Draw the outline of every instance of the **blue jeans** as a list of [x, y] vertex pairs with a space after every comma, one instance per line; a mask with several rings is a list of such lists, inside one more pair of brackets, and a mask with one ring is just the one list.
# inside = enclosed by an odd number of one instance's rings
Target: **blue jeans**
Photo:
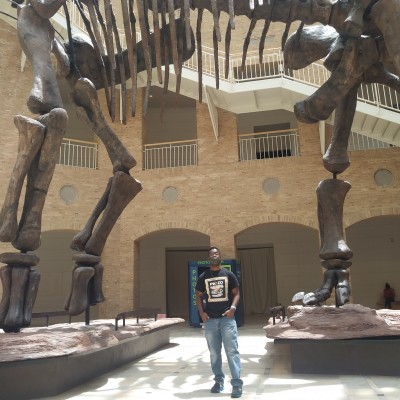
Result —
[[237, 326], [234, 318], [221, 317], [223, 318], [213, 318], [209, 319], [204, 323], [205, 335], [210, 353], [211, 367], [214, 374], [214, 381], [223, 383], [225, 376], [222, 370], [222, 357], [221, 353], [223, 344], [232, 378], [231, 381], [232, 386], [242, 386], [243, 382], [240, 378], [241, 365], [240, 360], [240, 355], [238, 350], [237, 331]]

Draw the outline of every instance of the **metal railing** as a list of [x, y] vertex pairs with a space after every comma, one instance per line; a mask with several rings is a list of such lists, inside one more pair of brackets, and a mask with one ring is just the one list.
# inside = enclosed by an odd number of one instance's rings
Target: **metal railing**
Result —
[[32, 313], [31, 318], [32, 316], [32, 319], [40, 319], [44, 318], [46, 322], [46, 326], [48, 327], [49, 326], [50, 318], [63, 317], [65, 317], [64, 320], [67, 319], [70, 324], [72, 321], [72, 316], [67, 313], [67, 312], [63, 310], [64, 311], [58, 311], [40, 312]]
[[283, 130], [250, 134], [242, 134], [238, 135], [239, 151], [239, 160], [242, 161], [288, 157], [295, 157], [300, 156], [300, 151], [298, 129], [292, 129], [290, 130]]
[[367, 103], [371, 104], [387, 109], [397, 112], [400, 112], [400, 97], [397, 91], [387, 86], [381, 84], [373, 83], [371, 84], [362, 84], [358, 91], [358, 100]]
[[139, 319], [142, 318], [153, 318], [155, 322], [156, 321], [161, 310], [160, 308], [146, 308], [142, 307], [137, 310], [133, 310], [124, 312], [117, 314], [116, 318], [115, 319], [115, 329], [117, 332], [118, 328], [118, 321], [121, 320], [123, 321], [123, 326], [126, 326], [126, 319], [129, 318], [136, 318], [136, 324], [139, 324]]
[[198, 155], [198, 151], [197, 140], [188, 140], [186, 141], [180, 141], [150, 144], [144, 145], [144, 163], [143, 170], [166, 168], [183, 167], [197, 165]]
[[[285, 78], [291, 80], [303, 83], [315, 87], [319, 87], [329, 79], [330, 73], [321, 63], [313, 63], [303, 69], [297, 70], [292, 70], [286, 67], [284, 61], [283, 52], [279, 49], [270, 49], [265, 52], [261, 65], [259, 62], [258, 52], [248, 52], [244, 67], [242, 69], [242, 64], [241, 55], [230, 55], [229, 62], [227, 68], [229, 72], [225, 77], [226, 61], [225, 53], [219, 52], [218, 58], [219, 80], [234, 83], [246, 82], [263, 79]], [[375, 84], [362, 84], [358, 93], [358, 100], [397, 112], [400, 112], [400, 96], [395, 90], [381, 84], [373, 83]], [[216, 73], [215, 59], [213, 49], [204, 46], [202, 51], [203, 75], [214, 77]], [[197, 71], [197, 49], [191, 59], [184, 63], [184, 67]]]
[[379, 140], [374, 138], [369, 137], [355, 132], [351, 132], [348, 143], [348, 151], [356, 151], [376, 149], [381, 149], [385, 148], [396, 147], [396, 146], [390, 144]]
[[97, 169], [98, 149], [97, 143], [68, 139], [63, 139], [60, 149], [58, 164], [67, 166], [76, 167], [88, 168], [93, 169]]
[[[219, 79], [231, 83], [237, 83], [263, 79], [276, 78], [283, 77], [318, 87], [322, 85], [329, 78], [330, 74], [328, 70], [320, 63], [313, 63], [301, 70], [291, 70], [285, 67], [283, 53], [280, 49], [269, 49], [264, 52], [262, 63], [259, 62], [259, 56], [257, 51], [248, 52], [243, 69], [242, 66], [242, 56], [237, 54], [230, 54], [228, 66], [224, 65], [227, 61], [224, 52], [219, 52], [218, 59]], [[215, 59], [213, 49], [203, 46], [202, 57], [203, 71], [203, 75], [214, 77], [216, 72]], [[198, 67], [197, 58], [197, 48], [192, 57], [184, 63], [184, 67], [197, 71]], [[227, 76], [225, 76], [225, 68], [229, 71]]]

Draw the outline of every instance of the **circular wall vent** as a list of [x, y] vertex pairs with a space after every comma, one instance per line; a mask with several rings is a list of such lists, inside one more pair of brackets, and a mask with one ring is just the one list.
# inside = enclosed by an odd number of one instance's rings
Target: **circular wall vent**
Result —
[[389, 186], [393, 183], [394, 177], [391, 171], [390, 171], [386, 169], [380, 169], [375, 172], [374, 177], [375, 183], [379, 186]]
[[163, 200], [167, 202], [168, 203], [174, 203], [177, 199], [179, 194], [178, 190], [174, 187], [168, 187], [164, 189], [162, 196]]
[[279, 179], [275, 178], [268, 178], [264, 180], [263, 185], [263, 190], [266, 194], [271, 195], [275, 195], [279, 192], [280, 188], [280, 183]]
[[60, 190], [60, 197], [64, 202], [68, 204], [72, 203], [76, 200], [77, 196], [78, 193], [76, 188], [74, 186], [70, 185], [64, 185]]

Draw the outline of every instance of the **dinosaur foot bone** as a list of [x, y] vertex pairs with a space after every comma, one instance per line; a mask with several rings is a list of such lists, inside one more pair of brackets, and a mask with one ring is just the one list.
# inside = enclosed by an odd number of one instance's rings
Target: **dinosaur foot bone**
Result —
[[337, 307], [341, 306], [349, 302], [350, 298], [349, 273], [346, 266], [345, 269], [342, 268], [325, 270], [324, 275], [324, 281], [320, 288], [309, 293], [301, 292], [296, 293], [292, 298], [292, 302], [302, 301], [303, 304], [307, 306], [315, 305], [319, 306], [331, 296], [333, 289], [335, 289], [335, 298]]
[[84, 311], [85, 311], [89, 304], [88, 293], [88, 288], [89, 282], [95, 273], [94, 267], [86, 266], [82, 266], [78, 265], [73, 269], [71, 289], [69, 294], [64, 304], [64, 308], [71, 316], [78, 315]]
[[0, 305], [0, 327], [6, 332], [19, 332], [21, 328], [30, 325], [33, 307], [36, 297], [40, 280], [40, 273], [32, 268], [39, 260], [37, 256], [29, 254], [19, 253], [2, 253], [0, 257], [1, 262], [8, 264], [0, 270], [0, 276], [3, 288], [3, 296]]
[[90, 281], [88, 289], [89, 303], [90, 305], [94, 305], [103, 302], [105, 299], [102, 289], [103, 275], [104, 268], [100, 262], [101, 257], [83, 253], [73, 255], [73, 259], [78, 266], [87, 267], [92, 267], [94, 270], [94, 276]]

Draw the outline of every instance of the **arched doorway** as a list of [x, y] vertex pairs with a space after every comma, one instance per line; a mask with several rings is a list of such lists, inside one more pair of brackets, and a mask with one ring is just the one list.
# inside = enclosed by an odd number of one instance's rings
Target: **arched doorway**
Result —
[[238, 255], [242, 265], [243, 283], [243, 294], [245, 311], [246, 315], [265, 313], [267, 309], [274, 306], [278, 303], [290, 306], [292, 297], [296, 292], [314, 290], [320, 286], [322, 282], [321, 264], [319, 258], [319, 238], [317, 230], [299, 224], [289, 223], [268, 223], [252, 227], [236, 235], [236, 244]]
[[157, 307], [169, 317], [177, 317], [188, 318], [189, 310], [188, 267], [188, 261], [207, 259], [208, 249], [210, 245], [209, 236], [195, 231], [182, 229], [172, 229], [152, 233], [139, 240], [139, 273], [140, 277], [139, 294], [139, 302], [141, 307]]
[[350, 269], [350, 274], [352, 297], [352, 302], [371, 308], [383, 308], [382, 299], [382, 295], [385, 282], [387, 282], [395, 289], [397, 297], [396, 300], [400, 297], [400, 269], [399, 265], [400, 255], [400, 216], [380, 216], [367, 219], [356, 223], [350, 226], [346, 230], [346, 241], [353, 252], [352, 265]]
[[[43, 232], [41, 236], [41, 246], [35, 253], [40, 259], [39, 263], [35, 268], [42, 274], [36, 301], [32, 312], [63, 311], [64, 303], [70, 289], [72, 277], [72, 269], [74, 264], [72, 258], [76, 251], [70, 249], [71, 240], [77, 232], [70, 230], [54, 230]], [[91, 319], [95, 318], [98, 314], [97, 307], [91, 307]], [[52, 318], [51, 323], [65, 322], [66, 318], [60, 317]], [[79, 321], [84, 320], [84, 314], [74, 317], [74, 321]], [[35, 320], [33, 320], [31, 325], [35, 325]]]

